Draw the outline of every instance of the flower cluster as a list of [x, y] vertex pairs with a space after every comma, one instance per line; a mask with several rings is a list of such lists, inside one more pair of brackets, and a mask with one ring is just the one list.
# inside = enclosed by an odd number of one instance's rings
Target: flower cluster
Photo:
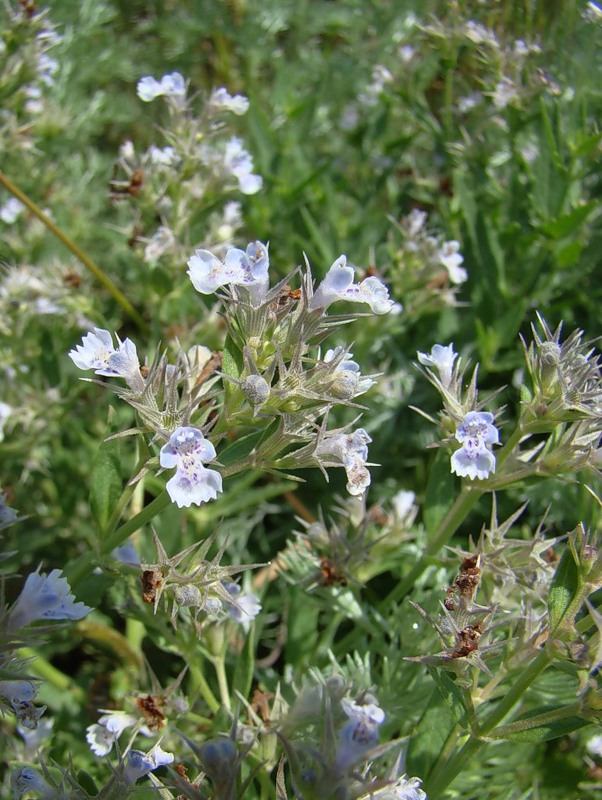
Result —
[[428, 311], [436, 311], [456, 304], [456, 295], [468, 278], [468, 272], [463, 265], [464, 259], [460, 251], [460, 243], [454, 239], [448, 240], [439, 235], [433, 235], [427, 228], [427, 212], [415, 208], [410, 214], [400, 220], [396, 227], [402, 238], [401, 246], [391, 243], [391, 253], [394, 264], [391, 270], [391, 281], [397, 296], [403, 297], [406, 314], [418, 315]]
[[132, 142], [128, 141], [121, 146], [111, 185], [111, 197], [114, 202], [126, 201], [133, 207], [132, 242], [143, 245], [143, 259], [154, 267], [159, 262], [177, 267], [185, 257], [184, 242], [197, 235], [199, 198], [203, 198], [203, 206], [215, 204], [216, 210], [208, 217], [202, 216], [207, 241], [229, 243], [242, 222], [239, 203], [231, 200], [221, 206], [220, 199], [224, 193], [237, 188], [242, 194], [256, 194], [262, 187], [262, 178], [254, 172], [253, 159], [240, 136], [233, 134], [229, 116], [243, 116], [249, 109], [249, 100], [243, 95], [231, 95], [225, 87], [214, 88], [199, 112], [195, 111], [196, 97], [188, 97], [187, 82], [179, 72], [164, 75], [160, 80], [146, 75], [138, 81], [137, 94], [146, 103], [162, 96], [167, 102], [169, 121], [161, 130], [166, 142], [165, 146], [152, 145], [141, 155], [137, 154]]
[[[197, 292], [206, 295], [221, 289], [229, 330], [229, 361], [224, 363], [225, 391], [220, 405], [207, 390], [220, 376], [210, 374], [215, 363], [209, 349], [197, 347], [193, 357], [180, 353], [176, 367], [168, 365], [164, 356], [157, 356], [151, 366], [141, 367], [134, 342], [117, 338], [117, 347], [108, 331], [96, 327], [69, 355], [80, 369], [93, 369], [97, 375], [123, 378], [128, 388], [117, 390], [163, 443], [158, 462], [165, 469], [177, 468], [165, 487], [170, 497], [180, 508], [216, 499], [223, 488], [223, 478], [241, 471], [247, 466], [286, 469], [313, 466], [342, 466], [347, 474], [349, 494], [362, 496], [370, 484], [367, 446], [372, 439], [364, 429], [327, 431], [325, 424], [330, 407], [339, 404], [355, 406], [354, 399], [374, 385], [374, 378], [361, 375], [360, 366], [343, 346], [329, 349], [322, 358], [318, 349], [314, 360], [309, 355], [312, 342], [322, 340], [331, 326], [326, 311], [336, 300], [367, 304], [375, 314], [386, 314], [393, 306], [384, 283], [372, 276], [354, 283], [355, 271], [343, 255], [335, 261], [315, 290], [309, 268], [299, 290], [291, 290], [285, 282], [269, 288], [269, 250], [262, 242], [250, 242], [245, 250], [230, 248], [223, 259], [206, 250], [197, 250], [188, 262], [188, 274]], [[218, 471], [203, 466], [217, 457], [217, 451], [202, 429], [189, 423], [202, 403], [206, 420], [209, 404], [215, 409], [216, 430], [223, 431], [226, 424], [237, 424], [242, 432], [272, 430], [246, 458]], [[206, 354], [199, 363], [200, 349]], [[236, 348], [240, 354], [232, 361]]]

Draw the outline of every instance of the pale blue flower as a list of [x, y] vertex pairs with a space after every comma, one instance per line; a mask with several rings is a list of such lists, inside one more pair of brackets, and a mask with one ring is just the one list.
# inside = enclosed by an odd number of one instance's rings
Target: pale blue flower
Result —
[[8, 613], [8, 624], [9, 630], [14, 631], [26, 626], [35, 621], [64, 620], [79, 620], [86, 616], [92, 609], [81, 602], [76, 602], [66, 579], [61, 576], [61, 570], [55, 569], [48, 575], [39, 572], [31, 573], [27, 578], [21, 593]]
[[188, 274], [196, 290], [204, 294], [211, 294], [221, 287], [229, 284], [244, 286], [251, 295], [251, 300], [254, 305], [259, 305], [265, 297], [269, 282], [269, 257], [267, 247], [260, 242], [256, 241], [248, 244], [246, 251], [235, 248], [229, 248], [223, 261], [214, 256], [209, 250], [197, 250], [188, 262]]
[[167, 765], [173, 763], [174, 759], [174, 754], [163, 751], [158, 743], [146, 754], [137, 750], [133, 750], [129, 751], [124, 771], [124, 779], [127, 783], [132, 784], [142, 777], [161, 766]]
[[[104, 757], [110, 752], [114, 744], [125, 730], [134, 726], [140, 722], [140, 718], [121, 710], [104, 710], [98, 722], [87, 727], [86, 732], [86, 739], [93, 753], [99, 757]], [[152, 735], [148, 727], [142, 726], [139, 732], [147, 736]]]
[[459, 243], [453, 239], [444, 243], [438, 252], [438, 257], [441, 264], [447, 269], [451, 283], [456, 284], [460, 284], [466, 281], [468, 276], [466, 269], [460, 266], [464, 261], [463, 257], [459, 252]]
[[339, 769], [345, 770], [364, 759], [366, 753], [378, 743], [378, 731], [385, 718], [385, 713], [378, 705], [371, 703], [360, 705], [348, 698], [343, 698], [341, 702], [343, 710], [349, 721], [344, 725], [339, 734], [339, 745], [336, 757], [336, 764]]
[[176, 468], [176, 473], [167, 483], [166, 488], [171, 499], [180, 507], [189, 507], [192, 503], [199, 505], [217, 497], [217, 493], [222, 491], [222, 478], [219, 472], [205, 468], [203, 464], [216, 458], [216, 452], [212, 443], [207, 440], [199, 429], [192, 427], [180, 427], [173, 432], [168, 443], [162, 447], [160, 454], [160, 465], [165, 468]]
[[253, 174], [253, 160], [251, 154], [244, 148], [242, 139], [235, 137], [231, 137], [229, 141], [227, 142], [223, 156], [223, 164], [225, 171], [238, 179], [239, 187], [243, 194], [251, 195], [256, 193], [262, 188], [263, 182], [261, 176]]
[[[335, 396], [345, 399], [349, 399], [362, 394], [369, 390], [376, 382], [371, 378], [361, 376], [359, 364], [352, 360], [353, 354], [346, 352], [335, 368], [332, 374], [333, 381], [331, 390]], [[333, 349], [329, 349], [324, 356], [324, 362], [329, 363], [340, 358], [345, 348], [339, 346]]]
[[229, 111], [240, 116], [246, 113], [249, 107], [249, 101], [247, 97], [239, 94], [231, 96], [225, 87], [221, 87], [212, 91], [209, 102], [209, 106], [216, 111]]
[[475, 479], [486, 479], [490, 473], [495, 472], [496, 460], [489, 446], [499, 443], [499, 432], [493, 424], [494, 417], [491, 413], [471, 411], [465, 417], [463, 422], [456, 431], [456, 438], [463, 446], [453, 454], [451, 460], [451, 472], [460, 476]]
[[355, 268], [347, 263], [346, 255], [341, 255], [331, 266], [324, 279], [317, 288], [309, 303], [309, 310], [326, 309], [335, 301], [342, 300], [368, 304], [373, 312], [380, 315], [388, 313], [395, 304], [389, 297], [387, 288], [378, 278], [373, 276], [366, 278], [358, 284], [353, 283]]
[[261, 609], [261, 604], [258, 598], [254, 594], [247, 592], [243, 593], [240, 586], [232, 582], [222, 581], [223, 586], [233, 599], [233, 603], [226, 603], [226, 610], [232, 619], [237, 622], [248, 622], [255, 618]]
[[417, 354], [418, 360], [422, 365], [436, 368], [439, 374], [441, 382], [445, 388], [449, 387], [452, 379], [454, 362], [458, 355], [453, 349], [453, 343], [446, 346], [435, 344], [432, 348], [430, 354], [419, 352]]
[[130, 387], [140, 391], [144, 387], [144, 381], [140, 372], [140, 365], [135, 344], [130, 339], [126, 339], [122, 342], [117, 335], [117, 350], [114, 346], [112, 337], [109, 331], [95, 327], [93, 331], [82, 338], [82, 344], [69, 352], [69, 356], [78, 368], [83, 370], [94, 369], [95, 374], [110, 377], [123, 377]]
[[371, 482], [370, 472], [366, 467], [368, 456], [368, 450], [367, 446], [372, 440], [365, 430], [360, 428], [350, 434], [339, 433], [325, 437], [318, 444], [316, 450], [316, 456], [331, 456], [335, 459], [334, 463], [344, 466], [348, 481], [346, 488], [349, 493], [354, 496], [362, 495], [367, 489]]
[[6, 423], [12, 414], [14, 409], [8, 404], [0, 400], [0, 443], [4, 438], [4, 427]]
[[150, 102], [160, 96], [166, 96], [174, 98], [177, 102], [181, 101], [186, 95], [186, 84], [182, 75], [179, 72], [163, 75], [160, 82], [151, 76], [146, 76], [140, 79], [137, 85], [137, 93], [140, 99], [146, 102]]
[[15, 797], [20, 798], [23, 794], [33, 792], [38, 792], [42, 798], [55, 798], [56, 794], [53, 788], [34, 768], [27, 766], [23, 766], [14, 770], [11, 775], [11, 787], [15, 793]]

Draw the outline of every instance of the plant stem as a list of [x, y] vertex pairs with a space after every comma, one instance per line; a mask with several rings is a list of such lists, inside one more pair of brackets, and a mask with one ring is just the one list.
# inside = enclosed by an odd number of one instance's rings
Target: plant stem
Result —
[[126, 313], [137, 325], [141, 331], [146, 332], [150, 329], [148, 325], [125, 296], [98, 265], [88, 256], [79, 247], [66, 233], [51, 220], [33, 200], [20, 189], [5, 175], [0, 170], [0, 183], [15, 197], [29, 209], [46, 227], [87, 269], [109, 292]]
[[27, 666], [27, 672], [39, 677], [50, 684], [62, 693], [69, 692], [75, 701], [80, 704], [84, 702], [85, 698], [85, 693], [71, 678], [55, 667], [31, 648], [24, 647], [19, 650], [19, 656], [24, 659], [33, 660]]
[[231, 711], [230, 693], [227, 678], [225, 667], [225, 661], [222, 655], [211, 659], [216, 672], [222, 705], [229, 711]]
[[98, 552], [90, 551], [82, 555], [72, 564], [65, 569], [65, 573], [71, 588], [75, 586], [89, 575], [100, 555], [106, 555], [125, 541], [130, 535], [149, 522], [169, 504], [169, 496], [165, 490], [141, 511], [116, 530], [101, 543]]
[[215, 696], [203, 674], [201, 667], [193, 659], [198, 657], [196, 655], [188, 659], [188, 663], [192, 686], [189, 694], [194, 697], [194, 690], [197, 688], [213, 714], [217, 713], [220, 707], [220, 702]]
[[454, 534], [478, 500], [483, 492], [475, 487], [464, 487], [443, 519], [429, 543], [424, 554], [410, 571], [390, 594], [386, 600], [387, 604], [401, 600], [413, 588], [416, 581], [423, 572], [433, 556], [437, 554], [451, 539]]
[[426, 783], [425, 790], [430, 800], [436, 800], [464, 768], [468, 762], [486, 742], [482, 737], [486, 737], [511, 710], [534, 680], [547, 668], [551, 661], [546, 651], [542, 650], [522, 673], [480, 727], [479, 738], [470, 735], [460, 751], [438, 770], [434, 771]]

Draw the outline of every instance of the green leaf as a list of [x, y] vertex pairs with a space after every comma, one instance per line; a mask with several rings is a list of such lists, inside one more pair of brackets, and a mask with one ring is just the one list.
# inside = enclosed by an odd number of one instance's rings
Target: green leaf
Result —
[[599, 206], [598, 201], [590, 201], [557, 218], [546, 221], [541, 227], [542, 231], [552, 238], [561, 239], [575, 234], [579, 228], [587, 219]]
[[245, 697], [249, 696], [254, 674], [255, 650], [255, 626], [251, 625], [242, 650], [237, 656], [233, 679], [233, 689], [237, 690]]
[[261, 441], [272, 434], [279, 422], [274, 420], [268, 427], [258, 431], [254, 431], [238, 439], [230, 444], [223, 450], [219, 454], [219, 460], [225, 467], [235, 462], [248, 456]]
[[425, 526], [428, 533], [433, 533], [436, 529], [455, 499], [457, 492], [456, 484], [450, 468], [449, 455], [443, 450], [439, 450], [430, 469], [425, 498], [423, 517]]
[[427, 707], [410, 740], [407, 758], [408, 769], [411, 775], [419, 775], [423, 778], [427, 777], [446, 742], [455, 722], [454, 716], [438, 689], [434, 689]]
[[548, 709], [544, 710], [540, 708], [535, 712], [530, 712], [521, 716], [511, 724], [494, 730], [490, 735], [493, 738], [513, 741], [538, 743], [561, 737], [592, 724], [591, 721], [576, 715], [557, 718], [544, 721], [542, 718], [553, 712], [557, 709]]
[[548, 608], [550, 620], [551, 633], [558, 627], [577, 592], [579, 588], [579, 571], [571, 547], [567, 546], [562, 556], [553, 578], [548, 599]]
[[[225, 374], [238, 379], [242, 373], [244, 364], [242, 353], [235, 343], [230, 335], [228, 335], [225, 342], [222, 361], [222, 369]], [[226, 381], [226, 386], [229, 384]]]
[[90, 492], [90, 505], [92, 514], [101, 535], [105, 532], [106, 526], [121, 495], [123, 487], [120, 465], [119, 452], [120, 444], [119, 440], [103, 441], [98, 451], [92, 470]]
[[98, 789], [91, 775], [87, 772], [83, 770], [79, 770], [77, 774], [77, 780], [80, 786], [92, 797], [96, 796], [98, 793]]
[[454, 715], [457, 722], [465, 728], [469, 726], [468, 718], [463, 695], [461, 690], [453, 680], [449, 673], [434, 667], [428, 666], [429, 673], [435, 682], [441, 695]]

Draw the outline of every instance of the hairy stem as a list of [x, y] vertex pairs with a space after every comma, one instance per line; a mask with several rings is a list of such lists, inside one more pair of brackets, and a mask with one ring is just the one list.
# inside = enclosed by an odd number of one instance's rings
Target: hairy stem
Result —
[[20, 189], [5, 175], [0, 170], [0, 183], [15, 197], [29, 209], [45, 226], [86, 268], [109, 292], [124, 311], [136, 324], [141, 331], [148, 331], [149, 327], [142, 317], [125, 296], [98, 265], [58, 226], [51, 220], [33, 200]]

